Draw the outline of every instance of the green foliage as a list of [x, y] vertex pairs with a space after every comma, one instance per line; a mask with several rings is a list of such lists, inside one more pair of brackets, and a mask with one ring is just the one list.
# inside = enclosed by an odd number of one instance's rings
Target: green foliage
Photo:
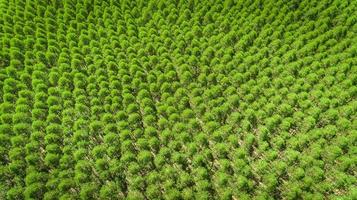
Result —
[[17, 1], [0, 0], [0, 199], [228, 199], [354, 199], [356, 195], [356, 113], [357, 109], [356, 42], [356, 2], [347, 0], [333, 1], [281, 1], [204, 0], [200, 1], [114, 1], [69, 0], [63, 1]]

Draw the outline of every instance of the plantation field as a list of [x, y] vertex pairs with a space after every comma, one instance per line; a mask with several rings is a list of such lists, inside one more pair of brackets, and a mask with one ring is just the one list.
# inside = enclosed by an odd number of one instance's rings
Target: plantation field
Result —
[[357, 1], [347, 0], [161, 0], [0, 0], [0, 200], [44, 199], [49, 200], [163, 199], [168, 200], [216, 199], [229, 200], [257, 199], [320, 200], [326, 199], [353, 200], [357, 198]]

